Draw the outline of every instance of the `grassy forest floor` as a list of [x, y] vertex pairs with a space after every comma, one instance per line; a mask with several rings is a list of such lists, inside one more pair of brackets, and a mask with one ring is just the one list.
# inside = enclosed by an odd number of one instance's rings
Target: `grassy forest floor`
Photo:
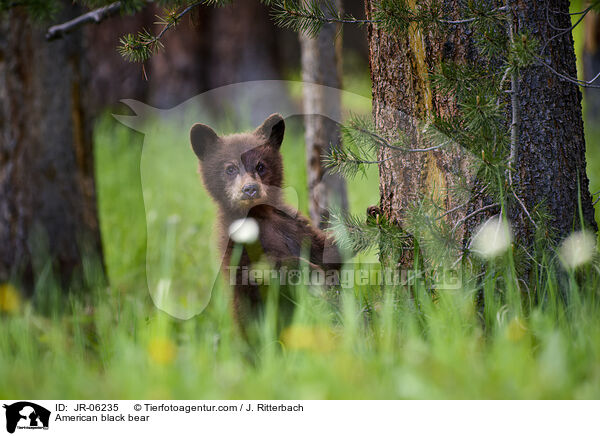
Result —
[[[110, 288], [98, 288], [90, 304], [75, 300], [49, 314], [42, 314], [5, 289], [0, 324], [0, 398], [154, 398], [159, 399], [212, 398], [330, 399], [340, 398], [600, 398], [600, 285], [591, 267], [559, 280], [548, 252], [545, 276], [539, 277], [540, 303], [521, 307], [514, 275], [514, 264], [509, 256], [492, 263], [482, 280], [466, 274], [461, 289], [437, 293], [434, 299], [426, 286], [415, 285], [409, 293], [399, 289], [384, 291], [377, 286], [359, 285], [342, 290], [336, 303], [301, 287], [297, 290], [294, 322], [280, 334], [275, 326], [276, 311], [270, 303], [264, 318], [255, 328], [256, 344], [251, 350], [237, 333], [231, 317], [230, 291], [217, 280], [212, 294], [202, 295], [198, 301], [177, 301], [179, 308], [207, 306], [200, 314], [188, 320], [178, 320], [156, 309], [147, 290], [165, 277], [173, 288], [190, 286], [211, 289], [219, 263], [212, 229], [216, 210], [200, 186], [195, 161], [185, 157], [173, 160], [164, 147], [153, 160], [140, 164], [143, 136], [107, 117], [99, 121], [95, 133], [99, 209]], [[303, 136], [300, 123], [290, 123], [283, 147], [287, 186], [297, 187], [299, 209], [306, 212]], [[351, 211], [363, 215], [367, 206], [378, 203], [377, 168], [349, 183]], [[586, 126], [591, 192], [600, 191], [600, 127]], [[354, 91], [369, 94], [369, 81], [350, 77], [346, 82]], [[171, 143], [181, 132], [165, 129], [155, 135], [156, 144]], [[475, 303], [477, 288], [482, 286], [486, 300], [486, 311], [480, 316]], [[141, 183], [141, 165], [161, 183]], [[376, 253], [366, 253], [359, 261], [371, 263]], [[164, 189], [168, 196], [154, 190]]]

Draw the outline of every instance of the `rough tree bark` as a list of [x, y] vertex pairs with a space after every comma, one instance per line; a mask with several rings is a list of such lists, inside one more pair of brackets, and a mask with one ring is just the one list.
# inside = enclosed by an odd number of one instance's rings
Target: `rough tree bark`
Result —
[[[588, 226], [595, 228], [587, 177], [585, 173], [585, 150], [579, 88], [561, 80], [544, 67], [532, 67], [521, 72], [519, 98], [520, 114], [519, 137], [515, 165], [515, 183], [521, 198], [531, 213], [541, 201], [553, 217], [550, 223], [560, 238], [577, 225], [577, 181], [579, 177], [584, 218]], [[399, 129], [409, 133], [413, 148], [420, 146], [421, 142], [418, 120], [426, 120], [433, 111], [443, 114], [454, 110], [454, 104], [433, 92], [427, 75], [442, 59], [460, 62], [472, 62], [475, 54], [463, 26], [457, 26], [444, 35], [424, 34], [414, 26], [405, 38], [399, 38], [373, 26], [369, 26], [370, 64], [373, 83], [373, 116], [377, 128], [393, 137]], [[445, 190], [453, 184], [452, 170], [462, 166], [461, 156], [448, 151], [437, 150], [429, 153], [409, 153], [382, 163], [380, 169], [381, 212], [391, 220], [402, 226], [406, 210], [421, 194], [432, 192], [442, 200], [448, 210], [457, 205], [456, 199]], [[531, 1], [511, 1], [516, 16], [515, 31], [525, 30], [544, 41], [553, 34], [545, 19], [546, 2]], [[549, 46], [546, 60], [561, 71], [576, 77], [573, 41], [570, 34], [562, 38], [558, 38]], [[511, 207], [510, 216], [520, 241], [526, 244], [531, 242], [533, 230], [522, 207]], [[549, 0], [549, 9], [558, 11], [561, 18], [555, 25], [569, 28], [568, 0]], [[463, 218], [468, 209], [455, 212], [446, 217], [452, 224]], [[446, 11], [458, 11], [459, 0], [448, 0], [443, 2]], [[464, 231], [467, 236], [479, 220], [467, 220]], [[372, 16], [374, 2], [366, 0], [367, 16]], [[379, 158], [386, 159], [391, 155], [388, 150], [381, 150]], [[401, 264], [411, 264], [410, 255], [401, 257]]]
[[[544, 66], [533, 66], [522, 71], [519, 77], [519, 139], [516, 153], [514, 182], [518, 193], [530, 213], [541, 204], [551, 216], [549, 223], [557, 238], [561, 238], [580, 226], [578, 199], [580, 193], [583, 219], [588, 228], [597, 230], [586, 171], [585, 144], [581, 103], [581, 93], [579, 87], [561, 79]], [[510, 0], [514, 14], [516, 31], [526, 31], [544, 43], [557, 34], [547, 21], [547, 9], [554, 11], [553, 26], [568, 29], [571, 25], [569, 13], [569, 0], [549, 0], [542, 2], [538, 0]], [[569, 32], [555, 39], [548, 45], [543, 57], [555, 70], [573, 77], [577, 77], [573, 35]], [[534, 230], [524, 210], [516, 205], [509, 212], [509, 217], [513, 223], [518, 239], [527, 244], [531, 239]]]
[[[456, 110], [455, 103], [449, 99], [434, 92], [427, 74], [443, 61], [465, 62], [473, 55], [463, 28], [457, 26], [450, 32], [441, 36], [425, 34], [415, 26], [411, 26], [405, 38], [390, 34], [371, 24], [369, 31], [370, 68], [373, 87], [373, 117], [376, 128], [392, 139], [399, 139], [399, 132], [406, 132], [410, 141], [409, 148], [425, 148], [421, 122], [426, 122], [432, 113], [449, 114]], [[448, 210], [455, 208], [462, 202], [447, 190], [457, 183], [456, 171], [465, 168], [464, 156], [455, 149], [448, 148], [422, 153], [399, 153], [386, 149], [381, 149], [377, 158], [384, 162], [379, 165], [380, 179], [380, 210], [389, 221], [402, 226], [408, 209], [422, 195], [426, 193]], [[465, 209], [460, 209], [444, 217], [451, 225], [465, 216]], [[407, 250], [400, 254], [400, 265], [407, 266], [412, 265], [412, 251]], [[459, 1], [450, 0], [443, 2], [448, 10], [457, 12]], [[375, 2], [366, 0], [366, 14], [368, 18], [372, 17]]]
[[[47, 273], [49, 266], [62, 286], [79, 288], [82, 284], [84, 262], [90, 258], [101, 259], [101, 246], [97, 215], [91, 135], [91, 125], [86, 106], [87, 73], [81, 34], [76, 32], [64, 39], [50, 43], [45, 42], [43, 27], [34, 24], [21, 8], [13, 8], [0, 23], [0, 166], [0, 281], [15, 280], [27, 291], [31, 291], [42, 272]], [[62, 20], [72, 18], [78, 10], [66, 3]]]
[[[341, 112], [341, 94], [337, 93], [336, 98], [325, 98], [318, 87], [304, 87], [303, 98], [303, 105], [305, 116], [305, 138], [307, 173], [309, 193], [309, 213], [313, 223], [322, 227], [326, 226], [328, 219], [328, 208], [337, 207], [346, 212], [348, 205], [345, 179], [339, 175], [329, 173], [322, 163], [322, 157], [332, 147], [340, 144], [340, 129], [336, 122], [318, 114], [338, 114], [338, 119]], [[317, 36], [312, 37], [302, 31], [299, 36], [302, 56], [302, 80], [306, 83], [314, 83], [334, 88], [341, 89], [342, 62], [341, 37], [335, 38], [341, 29], [339, 24], [325, 24]], [[341, 2], [336, 0], [336, 7], [341, 10]]]

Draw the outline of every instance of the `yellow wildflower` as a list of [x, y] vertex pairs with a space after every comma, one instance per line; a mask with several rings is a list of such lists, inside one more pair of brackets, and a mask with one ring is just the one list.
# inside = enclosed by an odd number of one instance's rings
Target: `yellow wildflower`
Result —
[[148, 345], [148, 352], [150, 359], [154, 362], [159, 364], [164, 365], [171, 363], [175, 358], [177, 350], [175, 345], [172, 341], [167, 338], [157, 337], [159, 338], [152, 338]]
[[517, 342], [525, 336], [527, 329], [519, 317], [515, 317], [515, 318], [511, 320], [507, 327], [507, 336], [509, 340], [513, 342]]
[[335, 341], [334, 336], [330, 329], [320, 327], [302, 326], [292, 326], [285, 329], [281, 335], [281, 339], [286, 348], [293, 350], [309, 350], [323, 352], [331, 351], [335, 346]]
[[19, 310], [21, 304], [21, 300], [20, 295], [17, 289], [12, 285], [8, 283], [0, 284], [0, 312], [15, 313]]

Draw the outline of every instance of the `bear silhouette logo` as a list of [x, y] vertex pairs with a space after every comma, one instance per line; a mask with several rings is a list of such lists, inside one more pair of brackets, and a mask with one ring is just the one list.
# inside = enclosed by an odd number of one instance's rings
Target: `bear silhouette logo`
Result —
[[6, 410], [6, 428], [9, 433], [14, 433], [17, 428], [22, 429], [48, 429], [49, 425], [50, 411], [43, 407], [31, 402], [22, 401], [7, 405], [2, 405]]

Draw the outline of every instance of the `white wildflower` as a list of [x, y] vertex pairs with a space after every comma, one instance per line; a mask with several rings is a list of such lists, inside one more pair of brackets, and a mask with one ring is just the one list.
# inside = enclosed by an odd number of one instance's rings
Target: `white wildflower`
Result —
[[252, 218], [246, 218], [237, 220], [232, 223], [229, 228], [229, 235], [233, 241], [244, 244], [245, 243], [251, 243], [255, 242], [258, 238], [259, 232], [259, 228], [258, 224], [256, 220]]
[[492, 259], [504, 253], [510, 246], [512, 242], [512, 234], [509, 223], [500, 216], [496, 216], [489, 219], [478, 228], [471, 243], [471, 250], [479, 256], [485, 259]]
[[559, 257], [563, 265], [567, 269], [574, 269], [591, 261], [596, 251], [596, 240], [594, 235], [587, 231], [579, 231], [574, 233], [573, 233], [562, 242], [559, 251]]

